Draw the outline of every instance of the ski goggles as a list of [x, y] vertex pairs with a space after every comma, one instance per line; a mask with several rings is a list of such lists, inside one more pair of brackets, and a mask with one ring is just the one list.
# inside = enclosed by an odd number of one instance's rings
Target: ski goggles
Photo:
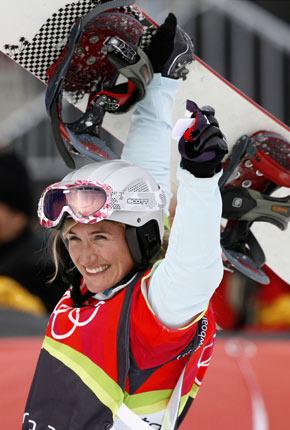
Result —
[[120, 211], [153, 212], [161, 210], [165, 207], [166, 200], [164, 192], [160, 190], [149, 192], [116, 192], [108, 185], [97, 182], [81, 181], [63, 184], [61, 183], [56, 183], [49, 186], [43, 193], [40, 199], [38, 207], [38, 215], [41, 225], [46, 228], [51, 228], [55, 227], [62, 222], [65, 215], [67, 214], [77, 222], [88, 224], [92, 224], [108, 218], [115, 211]]

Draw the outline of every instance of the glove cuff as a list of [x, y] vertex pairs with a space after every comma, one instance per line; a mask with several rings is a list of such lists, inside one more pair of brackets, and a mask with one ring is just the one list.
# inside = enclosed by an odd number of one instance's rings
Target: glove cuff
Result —
[[209, 166], [201, 163], [196, 163], [186, 159], [181, 158], [180, 167], [185, 170], [192, 174], [196, 177], [199, 178], [210, 178], [214, 176], [215, 174], [220, 172], [222, 168], [222, 164], [221, 162], [217, 165], [213, 165]]

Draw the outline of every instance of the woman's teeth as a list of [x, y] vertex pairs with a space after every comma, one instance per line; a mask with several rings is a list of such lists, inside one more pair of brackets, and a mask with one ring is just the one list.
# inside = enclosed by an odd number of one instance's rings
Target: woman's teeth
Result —
[[93, 274], [103, 272], [108, 269], [109, 265], [103, 265], [101, 266], [100, 266], [96, 268], [91, 268], [85, 267], [86, 272], [90, 274]]

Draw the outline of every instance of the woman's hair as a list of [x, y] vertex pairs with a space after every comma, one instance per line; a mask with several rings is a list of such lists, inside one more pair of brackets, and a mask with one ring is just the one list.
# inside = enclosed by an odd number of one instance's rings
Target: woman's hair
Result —
[[73, 219], [67, 219], [63, 224], [60, 230], [54, 230], [50, 237], [50, 246], [52, 259], [54, 266], [54, 273], [49, 282], [53, 282], [56, 278], [58, 274], [61, 270], [64, 271], [69, 269], [67, 265], [69, 261], [69, 254], [65, 243], [67, 235], [70, 232], [71, 228], [77, 224]]

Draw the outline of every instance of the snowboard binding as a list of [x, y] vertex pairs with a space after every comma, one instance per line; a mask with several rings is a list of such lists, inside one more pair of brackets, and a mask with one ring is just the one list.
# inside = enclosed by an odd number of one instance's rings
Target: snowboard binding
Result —
[[[49, 81], [46, 96], [46, 108], [51, 118], [53, 133], [60, 153], [68, 166], [74, 168], [75, 164], [71, 153], [87, 156], [95, 160], [119, 158], [100, 137], [100, 129], [105, 112], [116, 113], [125, 112], [145, 95], [146, 87], [151, 81], [153, 74], [152, 66], [144, 50], [150, 44], [151, 36], [156, 28], [135, 6], [131, 6], [134, 1], [124, 0], [109, 0], [98, 5], [86, 15], [78, 19], [72, 27], [68, 41], [58, 58], [48, 70]], [[62, 116], [62, 103], [64, 93], [75, 101], [86, 101], [85, 113], [73, 122], [65, 122]], [[127, 80], [122, 83], [116, 83], [119, 76]]]
[[225, 266], [231, 269], [236, 269], [251, 279], [262, 284], [268, 284], [270, 280], [262, 268], [265, 262], [265, 254], [250, 228], [254, 222], [262, 221], [271, 223], [282, 230], [287, 228], [290, 217], [290, 196], [279, 198], [270, 195], [280, 187], [290, 187], [290, 143], [276, 133], [267, 131], [259, 131], [250, 136], [242, 136], [235, 144], [230, 155], [224, 164], [224, 172], [219, 182], [223, 201], [223, 217], [228, 220], [221, 237]]

